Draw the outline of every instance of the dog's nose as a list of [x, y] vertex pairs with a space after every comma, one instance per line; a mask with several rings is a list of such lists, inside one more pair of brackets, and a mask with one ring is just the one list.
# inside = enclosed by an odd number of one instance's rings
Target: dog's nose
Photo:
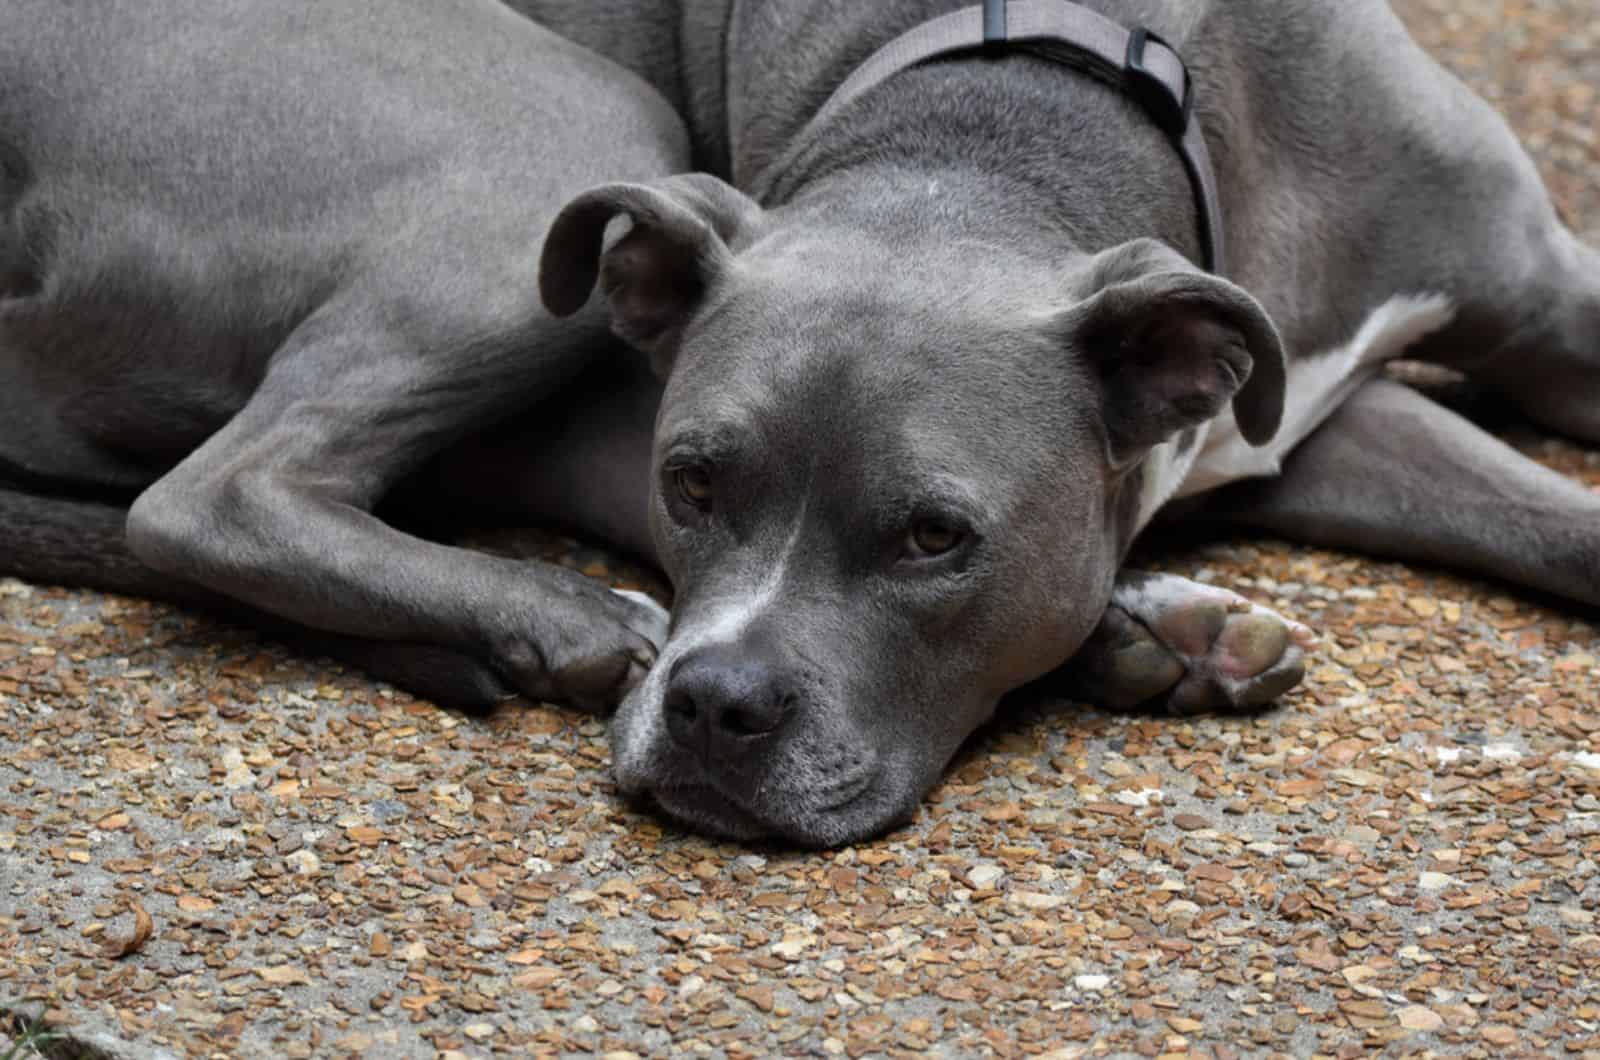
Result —
[[785, 688], [776, 666], [749, 646], [714, 645], [691, 652], [677, 661], [670, 675], [664, 705], [669, 735], [682, 747], [723, 759], [751, 752], [780, 732], [789, 715], [794, 697]]

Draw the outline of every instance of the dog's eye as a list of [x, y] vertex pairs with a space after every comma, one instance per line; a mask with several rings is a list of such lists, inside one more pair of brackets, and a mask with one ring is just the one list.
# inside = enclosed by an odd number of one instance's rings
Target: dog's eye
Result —
[[908, 552], [915, 558], [935, 558], [952, 552], [966, 540], [966, 532], [959, 527], [945, 521], [930, 518], [918, 520], [912, 527], [908, 539]]
[[687, 465], [673, 471], [673, 479], [680, 496], [688, 503], [696, 508], [704, 510], [710, 507], [713, 497], [713, 488], [712, 477], [709, 469], [702, 465]]

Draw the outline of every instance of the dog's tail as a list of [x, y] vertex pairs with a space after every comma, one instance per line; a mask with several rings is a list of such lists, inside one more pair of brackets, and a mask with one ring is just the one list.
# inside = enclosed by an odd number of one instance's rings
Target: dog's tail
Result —
[[0, 576], [8, 575], [39, 583], [85, 587], [188, 605], [204, 604], [204, 593], [142, 565], [129, 551], [123, 539], [127, 508], [109, 503], [33, 493], [0, 481]]
[[325, 655], [354, 666], [417, 695], [447, 706], [480, 712], [510, 697], [510, 687], [489, 667], [472, 656], [434, 645], [388, 643], [310, 630], [183, 580], [161, 574], [141, 563], [126, 546], [124, 535], [127, 508], [111, 503], [34, 493], [0, 482], [0, 576], [12, 576], [36, 583], [81, 587], [157, 600], [201, 611], [266, 632], [307, 653]]

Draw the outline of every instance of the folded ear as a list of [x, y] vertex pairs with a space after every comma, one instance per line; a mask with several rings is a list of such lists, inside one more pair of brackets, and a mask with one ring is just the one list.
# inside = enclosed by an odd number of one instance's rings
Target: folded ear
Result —
[[[597, 280], [609, 305], [614, 332], [658, 361], [667, 358], [696, 306], [733, 259], [730, 247], [758, 226], [762, 211], [754, 201], [715, 177], [692, 173], [647, 184], [609, 184], [586, 191], [563, 208], [548, 231], [541, 256], [539, 281], [542, 300], [552, 314], [567, 317], [586, 305]], [[630, 218], [631, 228], [608, 248], [604, 244], [607, 227], [618, 215]]]
[[1068, 314], [1074, 346], [1085, 352], [1102, 385], [1104, 414], [1114, 463], [1130, 462], [1145, 450], [1221, 413], [1230, 401], [1242, 436], [1253, 445], [1263, 445], [1275, 435], [1283, 415], [1286, 358], [1279, 333], [1259, 303], [1241, 288], [1217, 276], [1200, 271], [1162, 244], [1141, 240], [1100, 254], [1091, 271], [1091, 295]]

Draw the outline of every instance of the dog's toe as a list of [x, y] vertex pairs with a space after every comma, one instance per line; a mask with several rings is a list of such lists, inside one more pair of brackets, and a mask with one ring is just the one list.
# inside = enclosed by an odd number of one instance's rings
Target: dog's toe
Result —
[[1310, 630], [1234, 593], [1211, 586], [1183, 583], [1181, 589], [1136, 594], [1111, 607], [1073, 665], [1081, 695], [1112, 709], [1154, 709], [1182, 715], [1263, 708], [1303, 680], [1306, 654], [1315, 642]]
[[[1180, 655], [1185, 673], [1163, 703], [1171, 713], [1190, 714], [1218, 711], [1258, 709], [1271, 703], [1298, 684], [1304, 674], [1304, 652], [1296, 625], [1271, 611], [1239, 599], [1197, 604], [1195, 608], [1209, 612], [1219, 605], [1227, 609], [1217, 634], [1203, 650], [1194, 651], [1194, 640], [1166, 639], [1169, 649]], [[1159, 637], [1166, 626], [1157, 622], [1156, 633]]]

